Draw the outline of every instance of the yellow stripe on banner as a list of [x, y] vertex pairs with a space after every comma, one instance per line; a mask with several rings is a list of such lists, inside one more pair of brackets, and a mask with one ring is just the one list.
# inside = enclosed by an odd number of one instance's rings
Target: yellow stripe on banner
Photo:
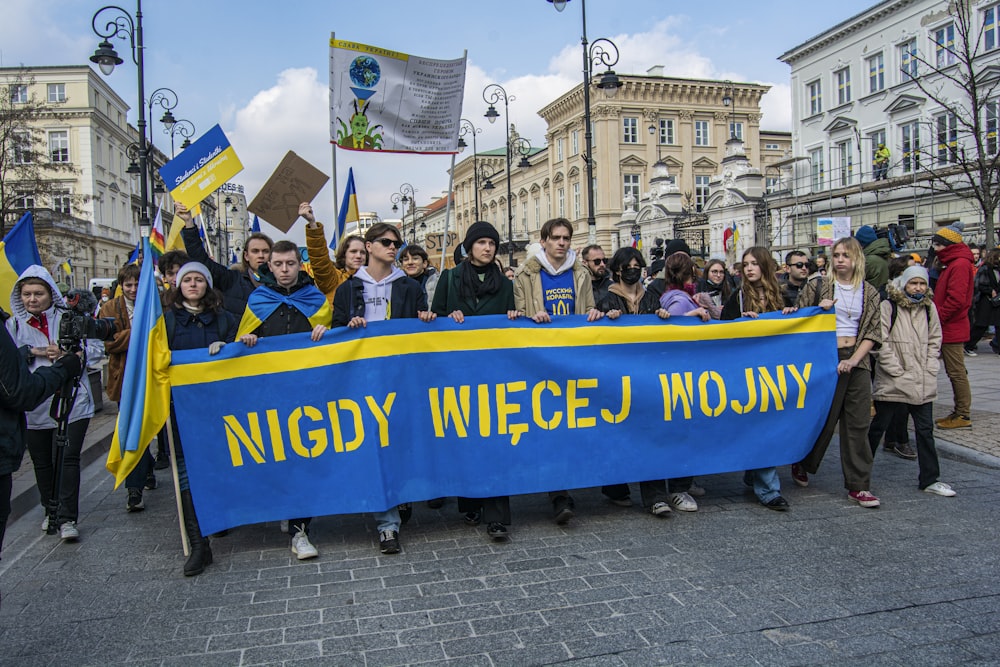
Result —
[[[411, 354], [547, 347], [571, 347], [762, 338], [771, 336], [820, 333], [835, 331], [835, 317], [832, 313], [805, 318], [752, 320], [720, 326], [680, 326], [650, 325], [627, 327], [584, 326], [569, 329], [540, 326], [533, 330], [514, 330], [507, 328], [465, 331], [433, 331], [355, 339], [339, 343], [312, 346], [236, 358], [173, 366], [169, 369], [171, 386], [192, 385], [265, 374], [303, 370], [353, 361]], [[515, 331], [523, 331], [527, 335], [516, 337], [510, 335]]]
[[329, 44], [333, 48], [355, 51], [369, 54], [397, 59], [397, 60], [408, 61], [409, 55], [404, 53], [351, 41], [331, 39]]

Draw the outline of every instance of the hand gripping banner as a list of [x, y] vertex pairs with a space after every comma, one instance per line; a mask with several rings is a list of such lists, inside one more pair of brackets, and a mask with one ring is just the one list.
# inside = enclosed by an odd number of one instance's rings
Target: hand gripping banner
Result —
[[487, 497], [752, 469], [794, 463], [806, 456], [826, 419], [836, 384], [837, 359], [834, 315], [809, 307], [789, 316], [768, 313], [759, 319], [707, 324], [692, 317], [633, 316], [590, 324], [581, 316], [561, 317], [547, 325], [497, 316], [470, 317], [461, 325], [443, 317], [434, 322], [395, 320], [330, 331], [316, 344], [306, 333], [263, 339], [251, 350], [236, 342], [214, 357], [201, 350], [174, 352], [170, 378], [183, 448], [201, 525], [206, 534], [234, 526], [293, 517], [377, 511], [405, 502], [448, 496]]

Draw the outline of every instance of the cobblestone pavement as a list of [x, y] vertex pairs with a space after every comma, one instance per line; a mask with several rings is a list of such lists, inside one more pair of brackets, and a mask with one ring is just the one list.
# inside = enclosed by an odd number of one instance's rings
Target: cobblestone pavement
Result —
[[[451, 500], [439, 511], [419, 505], [402, 534], [403, 554], [380, 556], [373, 521], [367, 516], [324, 517], [313, 522], [313, 537], [322, 554], [315, 561], [296, 561], [276, 524], [240, 528], [212, 542], [216, 561], [200, 577], [184, 578], [173, 496], [167, 484], [146, 494], [147, 511], [127, 515], [123, 491], [115, 492], [100, 460], [86, 469], [82, 486], [81, 541], [68, 545], [40, 532], [41, 511], [34, 507], [9, 527], [0, 574], [0, 665], [364, 665], [701, 665], [870, 664], [874, 665], [997, 664], [1000, 660], [1000, 538], [1000, 461], [988, 455], [996, 451], [1000, 357], [983, 355], [968, 360], [975, 398], [972, 429], [937, 434], [943, 445], [942, 479], [959, 490], [956, 498], [940, 498], [916, 490], [917, 464], [878, 453], [873, 487], [884, 503], [880, 510], [863, 509], [846, 500], [835, 446], [807, 489], [796, 487], [781, 470], [791, 512], [779, 514], [759, 506], [735, 473], [700, 479], [708, 491], [698, 512], [658, 519], [638, 509], [612, 507], [595, 488], [577, 491], [578, 517], [566, 528], [554, 525], [544, 494], [513, 498], [514, 526], [510, 543], [489, 543], [483, 528], [465, 526]], [[950, 388], [943, 387], [940, 410], [950, 408]], [[951, 456], [974, 447], [982, 453], [959, 460]]]

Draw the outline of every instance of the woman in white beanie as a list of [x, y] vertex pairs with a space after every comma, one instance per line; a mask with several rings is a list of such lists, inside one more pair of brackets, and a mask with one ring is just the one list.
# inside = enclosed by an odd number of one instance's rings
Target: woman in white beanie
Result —
[[942, 334], [941, 325], [928, 282], [928, 272], [922, 265], [909, 266], [899, 277], [887, 284], [887, 297], [881, 304], [882, 346], [877, 352], [873, 395], [876, 411], [868, 432], [869, 443], [874, 454], [883, 435], [894, 415], [902, 409], [913, 417], [919, 469], [918, 487], [923, 491], [942, 496], [956, 496], [951, 486], [939, 481], [939, 463], [933, 435], [933, 402], [937, 395], [937, 380]]

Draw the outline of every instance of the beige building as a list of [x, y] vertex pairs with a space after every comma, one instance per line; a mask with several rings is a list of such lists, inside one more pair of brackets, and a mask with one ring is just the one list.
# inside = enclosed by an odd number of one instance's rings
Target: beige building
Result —
[[[662, 67], [654, 67], [645, 75], [621, 75], [623, 85], [612, 99], [595, 90], [591, 96], [593, 137], [596, 240], [610, 252], [622, 245], [621, 225], [625, 208], [636, 210], [652, 188], [654, 175], [665, 179], [679, 194], [676, 213], [700, 211], [709, 201], [711, 183], [721, 171], [727, 141], [732, 134], [743, 140], [747, 159], [765, 174], [770, 166], [785, 157], [791, 146], [790, 135], [760, 131], [760, 100], [769, 88], [758, 84], [664, 77]], [[582, 83], [539, 110], [548, 127], [543, 148], [531, 150], [528, 169], [516, 167], [521, 155], [516, 155], [511, 176], [513, 235], [516, 261], [523, 261], [526, 244], [538, 240], [541, 224], [552, 217], [566, 217], [575, 225], [574, 246], [581, 247], [587, 243], [587, 203], [583, 96]], [[462, 235], [472, 221], [482, 218], [500, 229], [502, 247], [499, 256], [507, 263], [507, 200], [504, 147], [465, 158], [454, 169], [457, 232]], [[492, 191], [479, 184], [480, 211], [476, 214], [474, 164], [492, 174]], [[662, 167], [653, 172], [658, 160], [666, 166], [666, 176]]]

